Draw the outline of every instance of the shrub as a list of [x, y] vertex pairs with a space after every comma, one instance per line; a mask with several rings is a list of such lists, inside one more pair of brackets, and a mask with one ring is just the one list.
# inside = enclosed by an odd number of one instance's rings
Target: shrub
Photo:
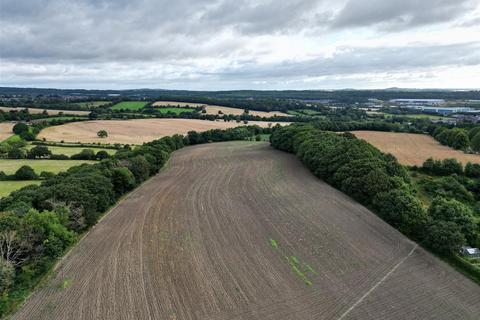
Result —
[[37, 179], [37, 176], [33, 169], [30, 166], [24, 165], [17, 170], [14, 175], [15, 180], [33, 180]]
[[465, 239], [459, 228], [456, 224], [452, 222], [440, 221], [434, 221], [427, 229], [424, 243], [430, 248], [435, 251], [444, 254], [450, 254], [458, 251], [465, 243]]
[[110, 158], [110, 157], [109, 153], [103, 150], [101, 150], [97, 152], [96, 157], [97, 160], [101, 160]]
[[27, 124], [23, 123], [18, 123], [13, 126], [12, 130], [15, 134], [19, 135], [24, 132], [28, 132], [29, 130], [29, 126]]
[[96, 159], [94, 151], [91, 149], [83, 149], [80, 153], [73, 155], [70, 158], [73, 160], [94, 160]]
[[16, 148], [12, 148], [12, 149], [8, 151], [7, 156], [8, 159], [24, 159], [26, 156], [25, 151], [21, 150], [23, 149]]

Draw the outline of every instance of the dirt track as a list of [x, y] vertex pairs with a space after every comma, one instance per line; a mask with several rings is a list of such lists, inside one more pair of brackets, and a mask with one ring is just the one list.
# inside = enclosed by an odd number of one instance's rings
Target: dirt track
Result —
[[147, 182], [123, 201], [92, 230], [60, 265], [57, 276], [29, 299], [13, 319], [272, 319], [473, 319], [480, 314], [480, 287], [416, 246], [366, 209], [311, 175], [294, 156], [274, 150], [265, 143], [233, 142], [188, 147], [175, 153], [167, 169]]

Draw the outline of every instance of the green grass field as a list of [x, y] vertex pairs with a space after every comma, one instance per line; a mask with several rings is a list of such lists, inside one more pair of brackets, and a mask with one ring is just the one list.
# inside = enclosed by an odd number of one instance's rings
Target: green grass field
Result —
[[14, 142], [18, 142], [22, 140], [19, 135], [13, 135], [4, 140], [0, 142], [0, 144], [6, 144]]
[[143, 101], [126, 101], [115, 104], [111, 109], [114, 110], [119, 110], [123, 109], [132, 110], [139, 110], [143, 108], [149, 102]]
[[292, 115], [299, 116], [312, 116], [321, 115], [321, 113], [317, 111], [309, 109], [300, 109], [298, 110], [288, 110], [288, 112], [287, 113]]
[[168, 107], [163, 107], [159, 108], [154, 109], [158, 111], [161, 113], [171, 113], [180, 114], [184, 113], [193, 112], [196, 110], [191, 108], [186, 108]]
[[77, 106], [82, 109], [86, 109], [95, 108], [106, 104], [110, 102], [111, 101], [90, 101], [86, 102], [81, 102], [71, 103], [71, 105], [73, 105]]
[[67, 170], [70, 167], [79, 165], [83, 163], [95, 163], [95, 161], [73, 160], [42, 160], [20, 159], [16, 159], [12, 160], [8, 159], [0, 159], [0, 170], [8, 174], [13, 174], [22, 166], [27, 165], [33, 168], [36, 173], [39, 174], [43, 171], [49, 172], [56, 173]]
[[0, 181], [0, 198], [3, 197], [7, 196], [12, 192], [22, 188], [22, 187], [33, 184], [39, 185], [41, 181], [37, 180], [32, 180], [30, 181]]
[[[67, 147], [59, 146], [45, 146], [54, 154], [63, 154], [69, 156], [80, 153], [83, 149], [90, 149], [94, 151], [96, 153], [99, 151], [105, 151], [109, 154], [111, 155], [115, 154], [117, 150], [113, 149], [108, 149], [92, 147], [85, 147], [65, 146]], [[31, 149], [36, 146], [30, 144], [26, 146], [27, 151]]]

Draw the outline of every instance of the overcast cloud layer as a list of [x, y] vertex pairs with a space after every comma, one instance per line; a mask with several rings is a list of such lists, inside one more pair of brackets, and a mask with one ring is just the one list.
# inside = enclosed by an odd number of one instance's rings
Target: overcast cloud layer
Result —
[[227, 89], [305, 89], [405, 87], [480, 88], [480, 0], [215, 0], [177, 0], [173, 1], [155, 0], [0, 0], [0, 86], [19, 86], [73, 88], [156, 88], [218, 90]]

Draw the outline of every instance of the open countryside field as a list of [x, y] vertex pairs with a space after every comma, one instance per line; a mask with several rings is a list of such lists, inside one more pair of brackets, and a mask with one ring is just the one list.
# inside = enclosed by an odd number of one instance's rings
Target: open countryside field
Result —
[[171, 113], [180, 114], [190, 112], [194, 112], [195, 110], [196, 109], [188, 108], [169, 107], [163, 107], [161, 108], [155, 109], [161, 113]]
[[480, 163], [480, 155], [466, 154], [460, 151], [442, 145], [430, 136], [421, 134], [400, 133], [390, 132], [366, 131], [351, 131], [355, 136], [359, 138], [367, 141], [385, 153], [392, 153], [403, 165], [414, 165], [421, 166], [425, 160], [431, 157], [435, 159], [455, 158], [464, 164], [468, 162], [476, 163]]
[[480, 287], [417, 246], [365, 208], [312, 175], [293, 155], [274, 150], [267, 143], [229, 142], [188, 147], [174, 153], [168, 168], [129, 195], [104, 218], [60, 263], [50, 281], [30, 297], [12, 319], [243, 319], [272, 320], [295, 319], [301, 320], [338, 319], [362, 320], [381, 319], [477, 319], [480, 312]]
[[[227, 107], [215, 105], [211, 105], [198, 103], [178, 102], [170, 101], [158, 101], [153, 104], [153, 106], [186, 106], [194, 108], [197, 107], [204, 106], [208, 114], [218, 114], [219, 110], [223, 112], [223, 114], [232, 115], [241, 115], [244, 113], [244, 109]], [[267, 112], [250, 110], [249, 113], [251, 115], [263, 117], [282, 116], [289, 116], [291, 115], [278, 111]]]
[[87, 102], [79, 102], [71, 103], [71, 105], [73, 105], [77, 106], [82, 109], [88, 108], [94, 108], [99, 107], [106, 104], [110, 103], [110, 101], [89, 101]]
[[21, 166], [27, 165], [31, 167], [38, 175], [43, 171], [49, 172], [56, 173], [67, 170], [70, 167], [79, 165], [83, 163], [94, 163], [94, 161], [76, 160], [42, 160], [20, 159], [0, 159], [0, 170], [8, 174], [12, 174], [16, 172]]
[[143, 101], [124, 101], [119, 103], [118, 103], [111, 107], [112, 110], [120, 110], [124, 109], [129, 110], [139, 110], [143, 108], [149, 102]]
[[0, 181], [0, 198], [7, 196], [12, 192], [20, 189], [28, 185], [36, 184], [37, 185], [41, 183], [41, 181], [37, 180], [33, 180], [28, 181]]
[[[55, 146], [47, 146], [49, 145], [45, 146], [53, 153], [51, 154], [63, 154], [69, 156], [80, 153], [83, 149], [90, 149], [94, 151], [96, 153], [99, 151], [105, 151], [109, 154], [111, 155], [115, 154], [117, 150], [113, 149], [102, 148], [90, 147], [85, 147]], [[36, 146], [30, 144], [26, 146], [27, 151], [31, 149]]]
[[0, 124], [0, 142], [8, 138], [13, 135], [12, 129], [14, 125], [14, 123], [8, 122], [3, 122], [1, 123]]
[[[213, 129], [225, 129], [244, 125], [244, 123], [217, 121], [213, 121], [190, 119], [136, 119], [134, 120], [107, 120], [76, 122], [66, 124], [47, 128], [41, 131], [37, 138], [41, 139], [44, 138], [48, 141], [58, 141], [92, 143], [110, 143], [133, 144], [141, 144], [165, 136], [176, 134], [184, 134], [192, 130], [201, 132]], [[247, 125], [258, 125], [266, 128], [269, 124], [276, 125], [272, 122], [249, 121]], [[100, 130], [106, 130], [109, 136], [105, 138], [99, 138], [96, 133]], [[288, 122], [282, 122], [281, 125], [286, 125]]]
[[[61, 113], [65, 114], [66, 115], [81, 115], [85, 116], [90, 114], [90, 111], [70, 110], [60, 110], [50, 109], [32, 108], [28, 108], [28, 111], [33, 114], [37, 114], [42, 113], [46, 110], [49, 116], [50, 115], [57, 115]], [[27, 108], [16, 108], [4, 107], [0, 107], [0, 111], [1, 110], [5, 112], [14, 111], [18, 111], [26, 109]]]

